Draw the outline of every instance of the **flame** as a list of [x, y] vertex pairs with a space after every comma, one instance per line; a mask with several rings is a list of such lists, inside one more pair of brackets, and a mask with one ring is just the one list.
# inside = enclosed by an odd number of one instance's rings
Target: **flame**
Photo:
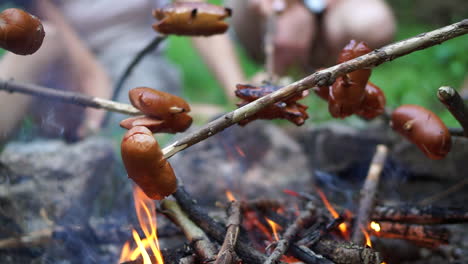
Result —
[[[160, 250], [157, 234], [156, 210], [154, 202], [146, 196], [142, 190], [139, 187], [135, 186], [134, 191], [134, 199], [135, 207], [140, 226], [146, 238], [141, 239], [138, 233], [134, 228], [132, 231], [132, 235], [137, 246], [132, 251], [129, 240], [125, 243], [122, 249], [119, 263], [127, 261], [133, 261], [141, 256], [143, 260], [143, 264], [163, 264], [164, 262]], [[154, 257], [156, 262], [152, 262], [150, 255], [147, 250], [151, 249], [151, 253]]]
[[380, 224], [374, 221], [372, 221], [369, 226], [370, 226], [370, 228], [374, 231], [378, 233], [378, 231], [379, 233], [381, 229]]
[[270, 226], [273, 233], [273, 234], [275, 241], [279, 241], [279, 237], [277, 231], [277, 230], [281, 230], [282, 229], [281, 226], [280, 226], [276, 223], [268, 218], [265, 217], [266, 220]]
[[372, 243], [368, 232], [361, 226], [360, 228], [364, 235], [366, 243], [365, 241], [365, 245], [371, 248], [372, 248]]
[[[338, 213], [329, 202], [323, 191], [317, 188], [317, 191], [323, 202], [325, 206], [328, 210], [330, 213], [335, 219], [339, 217], [339, 215]], [[346, 223], [341, 223], [338, 227], [341, 233], [344, 238], [349, 239], [349, 234], [348, 229]]]
[[241, 157], [245, 158], [246, 156], [244, 152], [239, 146], [235, 145], [235, 148], [237, 152]]
[[229, 201], [236, 201], [236, 199], [232, 192], [230, 190], [226, 190], [225, 193], [228, 200]]

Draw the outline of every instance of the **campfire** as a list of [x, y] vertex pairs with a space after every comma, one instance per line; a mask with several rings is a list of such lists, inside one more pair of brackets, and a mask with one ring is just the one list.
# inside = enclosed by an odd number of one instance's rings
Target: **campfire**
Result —
[[[424, 188], [411, 186], [413, 180], [418, 184], [428, 184], [423, 180], [406, 179], [402, 174], [427, 176], [427, 170], [416, 170], [413, 166], [428, 167], [463, 152], [463, 148], [468, 132], [468, 110], [454, 88], [443, 86], [438, 91], [438, 98], [461, 124], [462, 130], [449, 128], [432, 112], [417, 105], [403, 105], [392, 111], [385, 107], [386, 100], [382, 89], [369, 81], [372, 67], [467, 33], [467, 19], [457, 23], [372, 51], [365, 43], [352, 40], [344, 48], [336, 66], [319, 70], [303, 79], [281, 87], [273, 74], [261, 85], [238, 84], [236, 94], [241, 99], [236, 110], [229, 112], [198, 128], [192, 128], [191, 107], [183, 98], [147, 87], [133, 88], [129, 94], [131, 105], [69, 92], [59, 92], [39, 86], [11, 81], [0, 81], [0, 89], [46, 97], [66, 102], [136, 116], [121, 121], [121, 127], [127, 129], [119, 148], [123, 163], [119, 171], [111, 142], [89, 139], [74, 145], [55, 144], [49, 145], [8, 146], [0, 158], [0, 174], [8, 185], [4, 193], [13, 193], [0, 201], [0, 223], [5, 223], [0, 240], [1, 261], [19, 263], [40, 257], [42, 262], [67, 261], [74, 263], [154, 264], [170, 263], [259, 264], [287, 263], [350, 264], [394, 264], [415, 259], [437, 261], [440, 256], [461, 261], [468, 248], [458, 233], [467, 234], [465, 228], [455, 225], [468, 223], [468, 209], [434, 204], [455, 193], [468, 183], [464, 180], [445, 190], [435, 189], [425, 192]], [[152, 27], [160, 33], [190, 36], [223, 34], [229, 25], [222, 20], [232, 15], [231, 9], [202, 3], [175, 3], [155, 11], [154, 16], [160, 20]], [[364, 120], [377, 119], [380, 123], [377, 132], [335, 133], [327, 129], [299, 130], [289, 133], [258, 120], [284, 119], [300, 127], [308, 120], [307, 105], [297, 102], [308, 96], [310, 88], [327, 103], [331, 116], [342, 119], [352, 115]], [[136, 57], [119, 81], [119, 88], [145, 53], [156, 47], [167, 37], [159, 35]], [[188, 131], [166, 147], [161, 147], [153, 133], [180, 133]], [[406, 159], [396, 145], [405, 141], [416, 155]], [[390, 183], [401, 188], [396, 199], [387, 190]], [[133, 188], [134, 209], [129, 207], [130, 179], [136, 184]], [[346, 164], [325, 170], [323, 164], [330, 161]], [[322, 158], [332, 151], [334, 159]], [[341, 141], [328, 138], [337, 136]]]

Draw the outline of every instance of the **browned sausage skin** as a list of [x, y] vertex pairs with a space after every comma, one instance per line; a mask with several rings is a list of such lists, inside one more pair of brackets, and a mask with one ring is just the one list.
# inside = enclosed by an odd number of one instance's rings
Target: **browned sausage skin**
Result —
[[160, 200], [175, 192], [177, 188], [177, 180], [175, 175], [171, 166], [163, 156], [162, 152], [159, 145], [153, 136], [150, 130], [142, 126], [136, 126], [127, 131], [122, 140], [121, 147], [121, 153], [123, 161], [129, 177], [141, 188], [150, 199]]
[[[129, 95], [130, 101], [134, 107], [138, 109], [146, 115], [154, 117], [161, 119], [167, 119], [172, 117], [176, 114], [178, 114], [190, 112], [190, 106], [186, 101], [179, 97], [166, 92], [160, 91], [147, 87], [137, 87], [129, 91]], [[172, 111], [173, 108], [178, 108], [180, 111]]]
[[449, 152], [451, 148], [451, 136], [447, 128], [440, 118], [432, 112], [420, 106], [414, 105], [404, 105], [397, 108], [392, 114], [391, 125], [393, 129], [401, 134], [421, 149], [425, 155], [431, 159], [443, 159]]
[[45, 35], [44, 29], [40, 20], [36, 17], [20, 9], [14, 8], [9, 8], [0, 13], [0, 47], [16, 54], [21, 55], [27, 55], [35, 53], [41, 46]]
[[153, 11], [153, 16], [159, 20], [159, 21], [152, 26], [155, 30], [163, 34], [170, 34], [196, 36], [207, 36], [224, 33], [228, 28], [228, 24], [223, 20], [231, 15], [231, 9], [202, 2], [176, 2], [157, 9]]

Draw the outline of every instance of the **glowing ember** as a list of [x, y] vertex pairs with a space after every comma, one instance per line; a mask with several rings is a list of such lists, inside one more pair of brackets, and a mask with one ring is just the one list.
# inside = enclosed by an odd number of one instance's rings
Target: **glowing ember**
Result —
[[379, 223], [372, 221], [370, 224], [370, 228], [376, 232], [380, 232], [381, 228]]
[[235, 148], [237, 152], [241, 157], [245, 158], [246, 156], [244, 152], [240, 147], [236, 145]]
[[267, 218], [265, 218], [268, 223], [270, 226], [272, 230], [274, 238], [275, 238], [275, 241], [279, 241], [279, 237], [277, 231], [277, 230], [281, 230], [282, 228], [278, 224], [271, 220]]
[[236, 201], [236, 199], [234, 195], [233, 195], [231, 191], [227, 190], [226, 191], [225, 193], [228, 200], [229, 201]]
[[[339, 217], [339, 215], [329, 202], [323, 191], [317, 188], [317, 191], [323, 202], [325, 206], [328, 210], [330, 213], [335, 219]], [[349, 238], [349, 234], [347, 226], [344, 222], [339, 225], [339, 229], [343, 237], [348, 240]]]
[[[135, 249], [131, 249], [129, 240], [125, 243], [122, 249], [119, 263], [136, 260], [137, 258], [142, 257], [144, 264], [163, 264], [164, 262], [159, 249], [159, 244], [157, 236], [157, 226], [155, 209], [156, 209], [153, 201], [147, 197], [139, 187], [135, 186], [134, 191], [134, 199], [136, 211], [140, 226], [145, 236], [142, 240], [136, 230], [132, 230], [132, 234], [136, 245]], [[152, 258], [153, 256], [156, 262], [152, 262], [150, 255], [147, 250], [151, 249]]]
[[365, 239], [366, 243], [365, 241], [366, 246], [373, 248], [372, 247], [372, 243], [368, 232], [361, 226], [360, 228], [364, 235]]

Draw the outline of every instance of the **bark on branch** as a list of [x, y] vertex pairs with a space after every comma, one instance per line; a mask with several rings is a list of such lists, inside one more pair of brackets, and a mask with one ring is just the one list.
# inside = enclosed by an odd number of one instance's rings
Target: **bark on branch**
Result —
[[411, 38], [394, 43], [381, 48], [362, 56], [314, 73], [303, 79], [288, 85], [272, 93], [258, 99], [242, 107], [224, 115], [166, 147], [162, 150], [165, 158], [169, 158], [178, 152], [183, 150], [222, 131], [226, 128], [256, 113], [265, 107], [292, 95], [311, 88], [317, 85], [323, 86], [332, 84], [337, 77], [354, 71], [359, 69], [376, 67], [381, 64], [416, 51], [430, 47], [448, 40], [468, 33], [468, 18], [462, 21], [430, 32], [420, 34]]
[[130, 115], [141, 115], [142, 113], [137, 109], [131, 105], [112, 101], [100, 98], [72, 92], [53, 89], [31, 84], [21, 82], [0, 80], [0, 89], [12, 93], [17, 92], [64, 102], [82, 106], [109, 110], [107, 111], [117, 112]]

